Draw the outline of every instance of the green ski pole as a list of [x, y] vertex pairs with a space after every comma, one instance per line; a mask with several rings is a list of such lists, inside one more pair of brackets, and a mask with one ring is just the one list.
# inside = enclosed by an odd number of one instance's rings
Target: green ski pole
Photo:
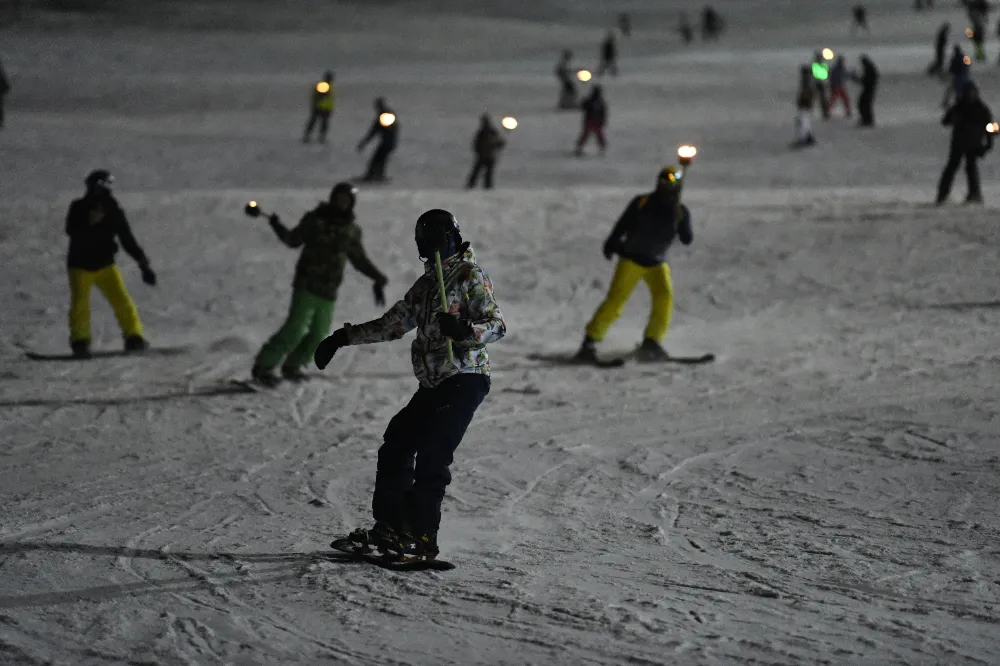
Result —
[[[443, 275], [443, 270], [442, 263], [439, 251], [435, 251], [435, 255], [436, 271], [441, 302], [443, 312], [448, 312], [448, 308], [446, 292]], [[447, 338], [447, 355], [449, 363], [454, 363], [454, 356], [451, 338]]]

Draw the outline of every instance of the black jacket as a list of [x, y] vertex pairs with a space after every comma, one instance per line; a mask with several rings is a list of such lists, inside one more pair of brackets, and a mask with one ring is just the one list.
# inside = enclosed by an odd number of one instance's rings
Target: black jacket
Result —
[[951, 139], [951, 148], [962, 152], [971, 151], [978, 151], [986, 146], [992, 146], [992, 136], [986, 132], [986, 126], [992, 122], [992, 114], [989, 108], [980, 100], [974, 101], [962, 101], [949, 108], [942, 119], [942, 124], [946, 126], [950, 125], [953, 127]]
[[66, 224], [66, 232], [70, 238], [68, 257], [68, 267], [94, 271], [99, 270], [113, 264], [115, 255], [118, 249], [116, 238], [128, 254], [141, 264], [147, 263], [147, 257], [135, 239], [123, 211], [113, 196], [97, 196], [87, 195], [72, 202], [67, 215]]
[[667, 251], [676, 237], [687, 246], [694, 240], [689, 211], [685, 205], [664, 199], [651, 193], [637, 196], [632, 200], [615, 225], [605, 244], [605, 254], [615, 253], [642, 266], [655, 266], [665, 261]]
[[854, 77], [855, 81], [861, 84], [864, 92], [874, 92], [879, 79], [879, 74], [877, 69], [872, 61], [867, 59], [862, 59], [862, 72], [860, 77]]
[[591, 95], [584, 100], [581, 104], [585, 121], [597, 123], [601, 125], [605, 125], [607, 120], [607, 106], [602, 96]]
[[379, 147], [388, 150], [392, 150], [396, 147], [399, 123], [398, 116], [394, 122], [388, 127], [381, 125], [380, 118], [382, 113], [395, 113], [387, 107], [377, 113], [368, 132], [361, 141], [362, 146], [366, 145], [372, 138], [378, 136], [380, 142]]

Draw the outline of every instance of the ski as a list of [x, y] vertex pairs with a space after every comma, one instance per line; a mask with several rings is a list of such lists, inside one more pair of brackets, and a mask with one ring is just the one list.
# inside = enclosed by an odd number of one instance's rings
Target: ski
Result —
[[62, 353], [52, 354], [30, 351], [25, 351], [26, 357], [32, 360], [41, 361], [84, 361], [103, 358], [162, 356], [175, 356], [188, 351], [189, 347], [152, 347], [147, 349], [130, 351], [122, 350], [93, 350], [88, 357], [75, 356], [71, 353]]
[[333, 551], [322, 555], [324, 559], [335, 562], [355, 562], [372, 564], [382, 568], [402, 572], [431, 570], [440, 571], [454, 570], [456, 565], [441, 559], [399, 560], [394, 560], [373, 554], [350, 553], [339, 551]]

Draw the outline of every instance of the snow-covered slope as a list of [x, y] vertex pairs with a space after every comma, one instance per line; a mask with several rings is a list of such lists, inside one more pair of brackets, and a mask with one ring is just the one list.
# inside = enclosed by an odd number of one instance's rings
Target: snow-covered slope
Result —
[[[999, 234], [995, 208], [928, 207], [948, 139], [937, 123], [941, 88], [918, 75], [928, 54], [923, 41], [941, 19], [964, 25], [953, 7], [913, 18], [901, 0], [872, 18], [886, 41], [851, 44], [841, 14], [816, 1], [816, 17], [780, 2], [743, 3], [780, 10], [761, 15], [720, 4], [748, 27], [717, 46], [680, 51], [671, 32], [675, 10], [641, 4], [650, 24], [623, 46], [622, 77], [607, 83], [612, 117], [607, 157], [570, 158], [578, 118], [554, 113], [553, 54], [567, 42], [585, 55], [602, 32], [587, 3], [541, 3], [521, 17], [407, 16], [427, 3], [371, 3], [375, 8], [319, 7], [344, 19], [327, 35], [306, 28], [233, 32], [125, 27], [109, 41], [82, 18], [48, 17], [3, 33], [3, 60], [15, 85], [0, 145], [0, 664], [987, 664], [996, 662], [1000, 570], [997, 390]], [[439, 541], [455, 572], [404, 574], [317, 559], [333, 535], [367, 521], [376, 454], [385, 424], [414, 390], [406, 342], [344, 350], [319, 380], [265, 394], [226, 393], [286, 311], [294, 255], [240, 211], [249, 197], [292, 220], [364, 164], [353, 152], [375, 94], [385, 94], [400, 112], [403, 139], [386, 188], [363, 188], [358, 210], [371, 256], [391, 276], [390, 295], [398, 298], [420, 270], [412, 244], [412, 223], [423, 209], [453, 209], [494, 281], [511, 333], [493, 348], [494, 387], [457, 454]], [[612, 273], [599, 245], [618, 212], [686, 139], [703, 149], [684, 196], [695, 217], [695, 245], [671, 250], [677, 307], [667, 347], [676, 353], [716, 352], [716, 364], [697, 367], [634, 366], [612, 371], [538, 367], [529, 354], [573, 350]], [[88, 169], [106, 165], [117, 173], [121, 200], [161, 279], [155, 290], [143, 285], [127, 257], [120, 260], [154, 344], [191, 346], [183, 355], [45, 364], [24, 359], [23, 348], [62, 351], [67, 337], [62, 217]], [[884, 70], [875, 130], [861, 131], [839, 119], [818, 126], [815, 150], [788, 152], [795, 67], [813, 48], [787, 48], [772, 38], [792, 26], [855, 57], [863, 46]], [[521, 120], [498, 169], [499, 190], [462, 192], [472, 130], [483, 107]], [[307, 82], [329, 65], [338, 69], [340, 109], [326, 148], [297, 144]], [[335, 321], [360, 322], [376, 315], [366, 280], [351, 272], [342, 290]], [[649, 297], [639, 290], [604, 347], [624, 351], [641, 335]], [[94, 296], [95, 345], [120, 345], [110, 309]], [[992, 154], [983, 166], [988, 203], [1000, 199]], [[991, 70], [978, 75], [988, 103], [999, 88]], [[558, 29], [544, 22], [559, 11], [570, 12]]]

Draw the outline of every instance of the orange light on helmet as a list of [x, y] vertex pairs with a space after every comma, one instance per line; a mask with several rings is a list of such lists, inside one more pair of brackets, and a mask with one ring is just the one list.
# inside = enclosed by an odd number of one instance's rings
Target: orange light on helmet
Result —
[[824, 48], [822, 51], [822, 57], [828, 61], [833, 60], [835, 55], [833, 50], [829, 48]]
[[379, 123], [384, 127], [388, 127], [394, 124], [396, 117], [393, 113], [385, 112], [379, 115]]
[[330, 85], [327, 81], [322, 81], [316, 84], [316, 91], [321, 94], [327, 94], [330, 90]]
[[511, 116], [507, 116], [502, 119], [501, 123], [504, 128], [508, 130], [513, 130], [517, 128], [518, 124], [517, 120]]
[[584, 69], [582, 69], [577, 72], [577, 78], [582, 82], [587, 82], [591, 80], [592, 76], [591, 71]]

